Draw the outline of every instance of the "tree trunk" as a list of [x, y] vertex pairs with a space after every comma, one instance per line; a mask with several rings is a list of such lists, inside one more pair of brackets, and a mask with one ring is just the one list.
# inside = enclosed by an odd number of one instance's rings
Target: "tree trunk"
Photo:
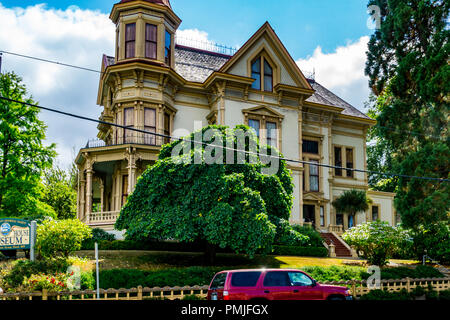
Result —
[[210, 265], [214, 265], [216, 260], [216, 249], [215, 245], [211, 244], [208, 242], [206, 242], [205, 259], [205, 264]]

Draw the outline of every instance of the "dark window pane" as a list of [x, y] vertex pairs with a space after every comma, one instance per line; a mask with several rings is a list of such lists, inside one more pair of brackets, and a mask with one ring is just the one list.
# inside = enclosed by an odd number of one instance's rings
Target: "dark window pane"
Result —
[[135, 46], [136, 30], [136, 26], [133, 22], [133, 24], [127, 24], [125, 28], [125, 58], [130, 58], [135, 57]]
[[231, 282], [231, 286], [236, 287], [255, 287], [261, 274], [261, 272], [237, 272], [232, 274]]
[[[318, 192], [319, 190], [319, 167], [316, 165], [314, 165], [310, 164], [309, 167], [310, 187], [310, 191]], [[319, 163], [319, 162], [315, 160], [311, 160], [310, 162]]]
[[254, 129], [255, 132], [258, 138], [260, 137], [260, 124], [259, 120], [257, 120], [249, 119], [249, 127]]
[[[144, 108], [144, 130], [148, 132], [156, 133], [156, 110], [151, 108]], [[144, 144], [151, 145], [156, 145], [156, 136], [151, 134], [144, 134]]]
[[277, 127], [276, 123], [272, 122], [268, 122], [266, 123], [267, 131], [267, 145], [269, 145], [273, 147], [277, 147]]
[[372, 206], [372, 221], [377, 221], [379, 218], [379, 210], [378, 206]]
[[261, 75], [258, 73], [252, 73], [252, 78], [256, 79], [255, 80], [252, 85], [252, 89], [259, 90], [261, 89]]
[[[346, 168], [350, 168], [353, 169], [353, 149], [347, 148], [346, 151]], [[347, 177], [353, 177], [354, 175], [354, 171], [350, 170], [348, 170], [346, 171]]]
[[319, 144], [317, 141], [303, 140], [303, 144], [302, 149], [303, 149], [303, 153], [315, 154], [319, 154]]
[[126, 30], [125, 41], [133, 41], [135, 40], [136, 32], [136, 26], [133, 22], [133, 24], [127, 24], [126, 26]]
[[263, 285], [266, 287], [276, 287], [291, 286], [291, 283], [287, 272], [278, 271], [274, 271], [272, 272], [267, 272], [266, 276], [265, 276]]
[[170, 33], [166, 31], [165, 38], [165, 61], [167, 65], [170, 65], [171, 61], [171, 41], [172, 37]]
[[343, 225], [343, 214], [336, 214], [336, 225]]
[[146, 35], [145, 52], [145, 56], [146, 58], [155, 59], [157, 58], [157, 26], [150, 24], [146, 24]]
[[264, 91], [271, 92], [273, 91], [273, 80], [272, 76], [264, 76]]
[[261, 58], [259, 58], [255, 60], [252, 65], [252, 73], [259, 73], [260, 75], [261, 71]]
[[[336, 147], [334, 148], [334, 152], [335, 164], [333, 164], [337, 167], [342, 167], [342, 152], [340, 147]], [[337, 169], [336, 167], [335, 171], [335, 175], [338, 176], [342, 176], [342, 169]]]
[[217, 274], [211, 284], [211, 289], [223, 289], [224, 287], [227, 276], [227, 273], [220, 273], [222, 274]]
[[146, 24], [146, 41], [150, 41], [155, 42], [157, 41], [157, 26], [155, 25], [150, 24]]

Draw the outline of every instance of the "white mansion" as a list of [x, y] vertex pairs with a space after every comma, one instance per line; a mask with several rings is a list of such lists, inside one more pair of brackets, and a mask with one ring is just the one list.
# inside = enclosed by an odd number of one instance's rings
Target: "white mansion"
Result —
[[[116, 48], [114, 57], [104, 56], [102, 62], [102, 73], [99, 84], [97, 104], [103, 108], [100, 120], [157, 133], [169, 135], [180, 128], [193, 132], [195, 122], [201, 121], [202, 125], [217, 124], [233, 127], [239, 124], [251, 125], [260, 135], [260, 139], [278, 147], [286, 158], [360, 169], [366, 169], [366, 133], [374, 121], [312, 79], [306, 79], [270, 25], [266, 23], [232, 56], [176, 44], [174, 35], [182, 20], [172, 10], [169, 0], [123, 0], [113, 6], [110, 17], [116, 28]], [[115, 221], [128, 196], [133, 190], [138, 176], [150, 165], [156, 161], [161, 145], [166, 142], [152, 135], [146, 135], [104, 124], [99, 124], [98, 140], [89, 142], [79, 153], [76, 159], [80, 175], [78, 195], [78, 218], [91, 226], [112, 230]], [[396, 223], [393, 201], [394, 194], [369, 190], [367, 175], [346, 170], [338, 170], [312, 165], [290, 164], [295, 188], [295, 198], [290, 220], [292, 224], [313, 224], [319, 230], [340, 233], [350, 226], [375, 219]], [[373, 203], [368, 211], [359, 213], [356, 217], [350, 217], [334, 210], [330, 203], [344, 191], [349, 189], [367, 190]], [[276, 136], [265, 136], [265, 129], [277, 129]]]

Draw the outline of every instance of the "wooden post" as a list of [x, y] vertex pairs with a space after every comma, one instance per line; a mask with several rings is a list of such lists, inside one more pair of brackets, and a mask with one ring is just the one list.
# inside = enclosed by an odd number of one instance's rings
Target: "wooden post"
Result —
[[48, 291], [47, 289], [43, 289], [42, 292], [42, 300], [46, 301], [47, 299], [48, 301]]
[[142, 286], [138, 286], [138, 292], [137, 299], [139, 300], [143, 300], [143, 290]]
[[352, 289], [352, 294], [355, 299], [356, 297], [356, 281], [353, 279], [351, 283], [352, 283], [352, 287], [351, 291]]
[[412, 292], [411, 291], [410, 279], [408, 276], [406, 279], [406, 288], [408, 293]]

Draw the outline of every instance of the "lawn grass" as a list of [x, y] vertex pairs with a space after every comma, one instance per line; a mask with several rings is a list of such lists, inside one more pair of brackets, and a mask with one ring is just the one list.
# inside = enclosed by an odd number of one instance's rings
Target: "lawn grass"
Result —
[[[181, 268], [195, 266], [204, 266], [204, 258], [202, 253], [169, 252], [143, 251], [99, 251], [99, 262], [101, 270], [120, 269], [134, 269], [151, 271], [172, 268]], [[216, 265], [225, 269], [234, 268], [298, 268], [310, 266], [328, 267], [331, 266], [364, 266], [364, 260], [332, 258], [304, 257], [282, 256], [261, 256], [257, 255], [254, 259], [250, 259], [242, 255], [228, 254], [217, 254]], [[79, 251], [75, 255], [92, 260], [94, 259], [94, 251]], [[418, 261], [404, 260], [391, 260], [391, 262], [400, 265], [414, 265]]]

